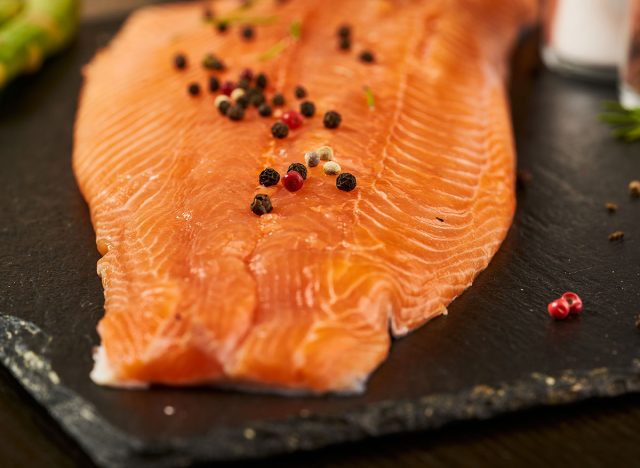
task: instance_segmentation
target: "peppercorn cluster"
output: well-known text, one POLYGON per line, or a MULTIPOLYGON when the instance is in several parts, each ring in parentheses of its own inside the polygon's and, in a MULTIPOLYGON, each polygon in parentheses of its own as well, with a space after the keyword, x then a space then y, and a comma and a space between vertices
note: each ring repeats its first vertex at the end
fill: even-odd
MULTIPOLYGON (((305 164, 295 162, 289 165, 284 176, 282 178, 276 169, 268 167, 261 171, 258 177, 259 184, 264 187, 272 187, 277 185, 281 181, 284 188, 290 192, 296 192, 302 189, 306 180, 310 175, 308 168, 313 168, 318 166, 321 161, 325 161, 323 168, 324 174, 330 176, 337 175, 335 184, 337 189, 342 191, 349 192, 355 189, 357 184, 356 178, 353 174, 347 173, 342 173, 340 166, 334 159, 334 152, 332 148, 328 146, 324 146, 315 150, 306 152, 304 156, 305 164)), ((260 216, 271 212, 273 207, 269 195, 262 193, 255 196, 250 209, 256 214, 260 216), (265 207, 268 201, 268 211, 265 207)))

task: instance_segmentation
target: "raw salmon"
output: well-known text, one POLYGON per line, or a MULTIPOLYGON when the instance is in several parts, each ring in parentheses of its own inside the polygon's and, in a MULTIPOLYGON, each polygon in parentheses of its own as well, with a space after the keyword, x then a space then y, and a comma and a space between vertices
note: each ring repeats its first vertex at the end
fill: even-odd
POLYGON ((444 312, 487 265, 507 233, 514 213, 514 150, 504 83, 506 57, 520 27, 534 17, 536 0, 324 0, 285 2, 259 1, 244 10, 235 2, 214 2, 215 14, 257 23, 253 40, 244 40, 236 23, 224 34, 202 20, 202 4, 182 4, 148 7, 133 14, 116 38, 84 69, 86 78, 77 117, 73 166, 81 191, 88 202, 101 255, 97 268, 105 290, 105 315, 98 328, 101 339, 92 376, 97 383, 118 386, 205 384, 320 393, 361 391, 368 376, 388 355, 391 334, 401 336, 444 312), (292 93, 297 84, 305 87, 318 112, 283 139, 274 139, 270 130, 277 117, 265 118, 250 108, 239 123, 219 115, 206 88, 208 74, 235 80, 245 66, 268 77, 267 95, 282 91, 290 109, 300 105, 292 93), (304 162, 303 154, 326 144, 334 149, 336 162, 358 178, 355 191, 338 191, 335 176, 324 176, 321 165, 311 169, 301 191, 291 193, 279 185, 267 188, 258 186, 258 175, 267 165, 283 173, 291 162, 304 162), (270 195, 274 211, 261 217, 251 212, 250 203, 258 192, 270 195), (345 22, 352 26, 351 51, 339 50, 336 29, 345 22), (206 71, 200 64, 206 53, 214 53, 227 64, 224 72, 206 71), (323 114, 331 109, 340 112, 343 122, 336 130, 323 127, 323 114), (184 52, 190 65, 184 71, 174 68, 175 54, 184 52), (200 82, 203 93, 194 97, 186 92, 190 82, 200 82), (362 50, 372 51, 375 61, 366 64, 357 57, 362 50), (299 39, 289 30, 301 24, 299 39), (365 96, 362 86, 367 86, 375 102, 365 96))

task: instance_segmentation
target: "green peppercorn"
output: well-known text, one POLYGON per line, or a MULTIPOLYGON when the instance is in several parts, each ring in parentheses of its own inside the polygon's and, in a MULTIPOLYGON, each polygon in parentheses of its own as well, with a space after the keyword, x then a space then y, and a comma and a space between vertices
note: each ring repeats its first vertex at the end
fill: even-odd
POLYGON ((296 98, 301 99, 305 98, 307 96, 307 92, 305 88, 302 86, 299 85, 295 87, 294 93, 296 97, 296 98))
POLYGON ((280 177, 279 173, 273 168, 267 167, 260 173, 259 177, 259 181, 260 185, 267 187, 272 186, 278 184, 280 177))
POLYGON ((287 136, 289 132, 289 128, 287 125, 282 122, 278 122, 274 123, 271 129, 272 133, 273 136, 280 139, 287 137, 287 136))
POLYGON ((340 190, 347 192, 352 191, 356 186, 356 177, 349 173, 342 173, 337 177, 336 182, 336 187, 340 190))
POLYGON ((280 93, 276 93, 272 98, 272 102, 273 106, 282 106, 285 104, 285 100, 284 96, 280 93))
POLYGON ((333 160, 334 153, 332 148, 328 146, 323 146, 319 148, 316 151, 320 157, 321 160, 325 161, 329 161, 333 160))
POLYGON ((227 21, 221 21, 217 23, 217 26, 216 26, 219 33, 225 33, 228 29, 229 25, 227 21))
POLYGON ((224 63, 212 54, 206 54, 203 60, 202 64, 204 68, 211 70, 221 71, 225 69, 224 63))
POLYGON ((333 111, 329 111, 324 114, 323 122, 324 126, 329 129, 333 129, 338 128, 341 123, 341 115, 337 112, 333 111))
POLYGON ((327 161, 323 166, 323 172, 327 175, 336 175, 340 173, 341 172, 341 168, 339 164, 334 161, 327 161))
POLYGON ((302 177, 305 181, 307 177, 307 169, 304 164, 298 163, 293 163, 288 167, 287 172, 294 171, 298 172, 302 177))
POLYGON ((315 106, 313 102, 309 101, 305 101, 300 104, 300 112, 303 116, 308 117, 312 117, 315 113, 315 106))
POLYGON ((267 194, 256 194, 251 205, 251 209, 253 213, 259 216, 270 213, 273 209, 272 204, 270 198, 267 194))
POLYGON ((263 117, 268 117, 272 115, 272 108, 266 103, 262 103, 258 108, 259 115, 263 117))
POLYGON ((228 109, 228 110, 227 114, 230 119, 234 121, 239 121, 243 119, 244 117, 245 110, 244 109, 241 105, 237 104, 232 106, 228 109))

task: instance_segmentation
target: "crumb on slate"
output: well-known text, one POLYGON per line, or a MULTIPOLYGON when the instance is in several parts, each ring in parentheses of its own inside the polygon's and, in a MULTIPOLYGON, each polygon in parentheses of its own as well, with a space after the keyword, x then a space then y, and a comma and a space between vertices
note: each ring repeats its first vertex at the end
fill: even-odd
POLYGON ((619 230, 611 233, 608 237, 609 241, 613 241, 622 240, 624 237, 624 232, 619 230))
POLYGON ((634 198, 640 198, 640 180, 634 180, 630 182, 628 187, 629 189, 630 196, 634 198))
POLYGON ((516 174, 516 185, 518 189, 523 189, 530 184, 533 178, 532 174, 529 170, 523 169, 519 169, 516 174))
POLYGON ((615 203, 611 202, 607 202, 605 205, 606 208, 609 213, 616 213, 618 210, 618 205, 615 203))

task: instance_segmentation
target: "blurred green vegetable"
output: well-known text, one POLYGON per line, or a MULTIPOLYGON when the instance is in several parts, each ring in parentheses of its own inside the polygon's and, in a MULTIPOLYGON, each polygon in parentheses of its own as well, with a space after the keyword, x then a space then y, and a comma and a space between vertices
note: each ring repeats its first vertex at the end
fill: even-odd
POLYGON ((80 0, 0 0, 0 88, 17 75, 37 70, 44 59, 64 47, 72 38, 77 30, 79 19, 79 8, 80 0))

